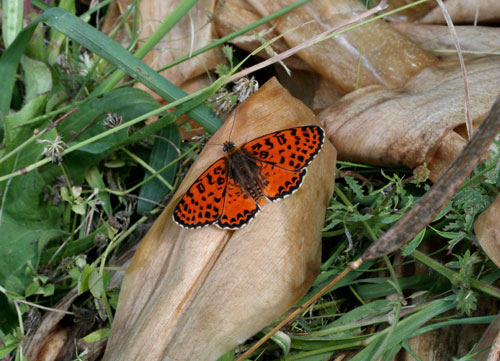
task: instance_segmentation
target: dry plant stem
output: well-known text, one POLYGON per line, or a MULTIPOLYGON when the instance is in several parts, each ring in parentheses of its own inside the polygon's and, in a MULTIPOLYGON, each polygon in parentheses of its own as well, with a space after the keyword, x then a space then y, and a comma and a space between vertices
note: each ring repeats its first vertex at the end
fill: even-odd
POLYGON ((340 273, 330 282, 319 291, 311 298, 299 307, 289 315, 258 341, 239 357, 234 361, 243 361, 282 328, 315 302, 346 276, 351 270, 355 270, 361 266, 363 262, 362 258, 350 263, 349 266, 340 273))
MULTIPOLYGON (((335 32, 370 16, 386 8, 386 0, 382 0, 377 6, 363 13, 336 27, 330 29, 313 37, 310 39, 290 49, 271 58, 253 66, 245 69, 231 76, 227 81, 228 83, 275 63, 278 63, 302 50, 311 46, 335 32)), ((257 52, 263 49, 265 45, 264 45, 255 50, 257 52)))
POLYGON ((74 313, 72 312, 67 311, 54 308, 47 307, 43 306, 27 301, 20 299, 15 299, 15 302, 21 303, 37 308, 45 310, 52 312, 57 312, 69 315, 74 315, 74 313))
POLYGON ((455 28, 451 18, 446 8, 441 0, 436 0, 442 11, 445 19, 449 28, 453 41, 457 50, 457 54, 460 62, 461 69, 463 74, 465 98, 465 111, 467 131, 469 140, 472 137, 473 127, 472 121, 470 113, 470 102, 468 82, 467 73, 462 53, 461 48, 455 28))
POLYGON ((396 224, 383 235, 371 246, 367 250, 361 258, 365 260, 375 259, 393 252, 412 239, 425 227, 430 223, 449 201, 463 182, 469 175, 478 162, 481 155, 489 146, 491 142, 500 131, 500 96, 495 102, 487 116, 462 152, 444 174, 407 214, 400 219, 396 224))

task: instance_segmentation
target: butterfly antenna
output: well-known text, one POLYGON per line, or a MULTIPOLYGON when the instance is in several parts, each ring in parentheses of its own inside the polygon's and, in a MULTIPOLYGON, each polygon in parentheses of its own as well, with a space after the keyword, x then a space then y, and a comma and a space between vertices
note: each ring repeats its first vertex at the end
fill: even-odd
POLYGON ((236 107, 233 114, 234 114, 233 117, 231 126, 230 131, 228 138, 228 142, 230 142, 230 139, 234 128, 236 117, 237 112, 238 108, 236 107))
POLYGON ((204 145, 207 146, 213 146, 215 145, 220 146, 224 146, 224 144, 218 143, 208 143, 204 145))
MULTIPOLYGON (((236 116, 237 110, 237 108, 235 108, 231 126, 230 131, 228 138, 228 142, 230 142, 230 138, 234 128, 236 116)), ((211 145, 215 145, 224 146, 224 144, 214 143, 207 143, 206 146, 211 145)))

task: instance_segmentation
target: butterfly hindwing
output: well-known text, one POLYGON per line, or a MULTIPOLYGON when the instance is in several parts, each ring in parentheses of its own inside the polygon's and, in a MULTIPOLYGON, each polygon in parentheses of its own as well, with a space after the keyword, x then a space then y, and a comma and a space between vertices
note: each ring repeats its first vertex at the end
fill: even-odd
POLYGON ((195 228, 200 227, 214 223, 221 217, 224 206, 224 197, 227 185, 227 168, 225 158, 221 158, 210 166, 191 186, 178 203, 174 210, 173 216, 175 221, 182 226, 189 228, 195 228))
POLYGON ((291 194, 299 188, 306 174, 306 169, 301 170, 296 172, 292 171, 288 171, 264 162, 262 162, 261 171, 265 181, 263 192, 268 199, 272 201, 283 198, 291 194))
POLYGON ((297 171, 307 166, 320 150, 323 144, 324 138, 324 132, 321 127, 312 125, 300 127, 291 128, 275 132, 259 137, 246 143, 242 147, 248 154, 262 161, 290 171, 297 171))
POLYGON ((225 194, 225 202, 222 215, 217 224, 220 228, 236 229, 241 227, 249 222, 260 210, 255 199, 251 197, 246 193, 235 183, 233 179, 228 179, 228 183, 225 194))

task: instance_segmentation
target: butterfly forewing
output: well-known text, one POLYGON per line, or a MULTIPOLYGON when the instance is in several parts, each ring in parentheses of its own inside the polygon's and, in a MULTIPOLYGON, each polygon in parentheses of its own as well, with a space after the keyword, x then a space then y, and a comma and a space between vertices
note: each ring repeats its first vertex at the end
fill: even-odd
POLYGON ((179 202, 174 210, 173 216, 175 221, 182 226, 189 228, 196 228, 211 224, 218 220, 221 217, 224 206, 224 199, 227 183, 227 170, 225 158, 221 158, 210 166, 193 184, 184 195, 179 202))
POLYGON ((305 126, 282 130, 259 137, 241 146, 248 154, 257 158, 260 160, 290 171, 297 171, 307 166, 310 161, 317 155, 323 145, 324 137, 324 133, 323 129, 317 126, 305 126))

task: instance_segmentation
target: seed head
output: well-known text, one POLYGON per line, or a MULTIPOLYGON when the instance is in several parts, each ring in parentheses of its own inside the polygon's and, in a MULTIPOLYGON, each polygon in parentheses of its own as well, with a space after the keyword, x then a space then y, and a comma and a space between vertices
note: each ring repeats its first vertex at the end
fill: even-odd
POLYGON ((67 149, 67 145, 65 143, 58 134, 54 140, 44 139, 38 139, 37 142, 40 143, 47 143, 47 146, 45 146, 41 154, 51 159, 53 163, 57 162, 61 164, 64 150, 67 149))

